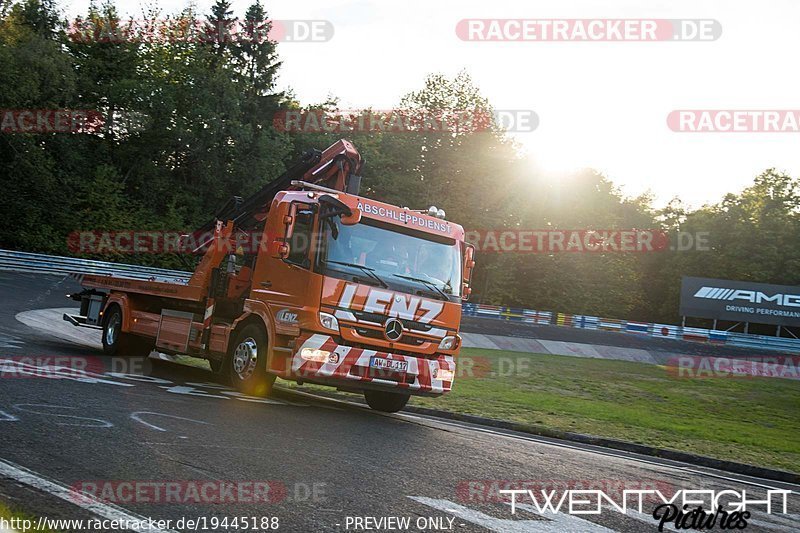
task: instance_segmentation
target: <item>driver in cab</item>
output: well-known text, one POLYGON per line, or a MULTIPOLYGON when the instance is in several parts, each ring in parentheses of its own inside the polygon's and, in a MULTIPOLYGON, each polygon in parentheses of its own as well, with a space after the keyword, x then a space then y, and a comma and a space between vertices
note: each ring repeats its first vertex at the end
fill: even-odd
POLYGON ((396 245, 390 241, 378 241, 366 257, 366 266, 373 268, 380 271, 402 274, 408 273, 407 263, 408 255, 406 251, 401 247, 396 245))

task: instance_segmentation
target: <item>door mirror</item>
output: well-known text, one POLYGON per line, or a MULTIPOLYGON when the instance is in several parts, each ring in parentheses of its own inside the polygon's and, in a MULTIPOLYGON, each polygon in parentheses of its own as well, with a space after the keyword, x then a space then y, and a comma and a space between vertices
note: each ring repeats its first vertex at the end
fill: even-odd
POLYGON ((336 216, 339 216, 343 225, 354 225, 360 222, 362 214, 358 208, 352 208, 334 196, 326 194, 319 197, 321 209, 321 218, 324 219, 336 216))
POLYGON ((466 301, 468 300, 472 290, 470 286, 470 282, 475 265, 474 256, 475 252, 475 248, 472 244, 464 243, 464 255, 463 274, 462 278, 463 282, 462 299, 466 301))
POLYGON ((286 259, 291 253, 289 242, 294 232, 294 226, 297 214, 297 203, 290 203, 286 211, 282 218, 283 235, 278 237, 274 242, 274 257, 280 259, 286 259))

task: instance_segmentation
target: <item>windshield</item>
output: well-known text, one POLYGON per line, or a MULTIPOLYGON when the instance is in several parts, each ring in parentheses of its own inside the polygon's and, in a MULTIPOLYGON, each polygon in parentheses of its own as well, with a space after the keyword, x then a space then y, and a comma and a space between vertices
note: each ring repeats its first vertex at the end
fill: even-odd
POLYGON ((368 220, 349 226, 341 224, 338 218, 331 218, 329 223, 324 223, 322 247, 319 260, 320 264, 334 275, 343 272, 350 277, 354 275, 369 283, 379 284, 399 290, 406 290, 410 286, 434 298, 447 299, 460 296, 461 282, 461 253, 457 242, 448 243, 431 240, 423 234, 413 235, 398 232, 368 220))

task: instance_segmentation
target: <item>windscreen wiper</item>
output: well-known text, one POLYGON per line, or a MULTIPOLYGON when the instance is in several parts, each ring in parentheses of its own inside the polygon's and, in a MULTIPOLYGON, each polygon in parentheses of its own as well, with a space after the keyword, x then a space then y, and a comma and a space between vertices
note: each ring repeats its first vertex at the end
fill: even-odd
POLYGON ((394 274, 394 276, 400 278, 419 282, 432 289, 436 292, 446 301, 450 301, 449 295, 434 283, 432 281, 421 278, 406 275, 394 274))
POLYGON ((375 273, 374 269, 364 265, 360 265, 355 263, 341 262, 339 261, 327 260, 326 263, 336 264, 360 269, 365 273, 372 279, 376 281, 382 288, 389 288, 387 283, 375 273))

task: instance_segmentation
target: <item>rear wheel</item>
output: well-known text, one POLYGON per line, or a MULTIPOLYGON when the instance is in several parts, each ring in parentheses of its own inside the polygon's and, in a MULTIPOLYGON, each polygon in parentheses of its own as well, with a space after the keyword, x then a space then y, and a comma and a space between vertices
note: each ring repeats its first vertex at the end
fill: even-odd
POLYGON ((230 345, 226 364, 230 382, 236 389, 245 394, 256 396, 266 396, 270 394, 275 380, 275 376, 267 373, 267 337, 262 327, 256 324, 248 324, 235 332, 230 345))
POLYGON ((153 344, 151 340, 128 333, 122 331, 122 313, 121 309, 118 305, 114 304, 106 310, 103 323, 102 343, 104 353, 108 355, 115 355, 143 357, 149 355, 153 348, 153 344))
POLYGON ((365 399, 370 408, 381 412, 394 413, 403 409, 406 405, 410 397, 408 394, 404 394, 381 391, 365 390, 364 393, 365 399))

